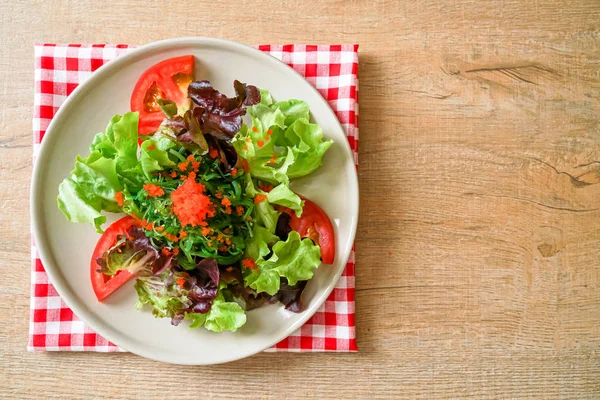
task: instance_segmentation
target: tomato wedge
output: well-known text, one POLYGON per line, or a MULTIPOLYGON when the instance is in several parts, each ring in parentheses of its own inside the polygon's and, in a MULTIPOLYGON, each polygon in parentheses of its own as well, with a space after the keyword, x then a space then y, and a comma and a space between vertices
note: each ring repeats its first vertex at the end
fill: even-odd
POLYGON ((281 211, 286 212, 291 218, 290 223, 290 227, 299 233, 301 237, 308 237, 320 246, 322 262, 325 264, 333 264, 335 257, 335 238, 332 224, 326 213, 315 203, 301 196, 300 196, 305 202, 301 217, 296 217, 295 213, 290 209, 285 207, 279 207, 281 211))
POLYGON ((194 63, 194 56, 190 55, 168 59, 160 62, 151 67, 141 75, 131 95, 130 105, 131 111, 139 111, 139 119, 138 134, 143 135, 154 133, 163 121, 165 116, 157 102, 160 98, 171 100, 176 103, 179 108, 189 108, 191 102, 187 97, 187 87, 193 79, 194 63))
POLYGON ((90 263, 90 273, 92 286, 98 301, 102 301, 112 293, 135 275, 126 270, 122 270, 118 272, 113 276, 108 276, 103 273, 98 271, 99 266, 95 259, 100 258, 105 252, 115 245, 117 236, 126 234, 132 226, 137 224, 134 218, 127 216, 112 223, 100 238, 93 253, 90 263))

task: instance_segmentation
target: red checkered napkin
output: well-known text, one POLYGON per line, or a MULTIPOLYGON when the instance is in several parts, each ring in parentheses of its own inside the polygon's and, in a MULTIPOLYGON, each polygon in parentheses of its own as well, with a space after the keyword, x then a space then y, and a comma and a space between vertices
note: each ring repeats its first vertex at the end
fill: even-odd
MULTIPOLYGON (((309 82, 317 88, 335 112, 343 126, 357 163, 358 141, 358 45, 261 45, 258 49, 278 58, 306 77, 309 82)), ((68 95, 100 66, 132 48, 128 45, 71 45, 37 44, 35 48, 35 88, 33 130, 35 160, 40 143, 51 120, 68 95)), ((31 311, 28 351, 47 351, 52 350, 109 352, 122 350, 91 330, 68 308, 49 281, 34 244, 32 244, 31 311)), ((297 331, 267 351, 357 351, 355 336, 354 255, 352 251, 345 270, 331 295, 313 317, 297 331)))

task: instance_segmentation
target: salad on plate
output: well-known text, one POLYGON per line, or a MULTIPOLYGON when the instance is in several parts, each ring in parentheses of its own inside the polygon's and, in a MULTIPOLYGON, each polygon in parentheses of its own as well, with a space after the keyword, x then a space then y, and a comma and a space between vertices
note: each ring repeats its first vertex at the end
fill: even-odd
POLYGON ((310 111, 306 102, 299 100, 275 101, 268 91, 237 81, 232 82, 236 96, 228 97, 204 80, 194 80, 194 56, 184 56, 165 60, 151 67, 139 79, 131 95, 130 111, 112 118, 104 131, 94 136, 87 157, 77 156, 73 171, 58 187, 58 206, 69 221, 92 223, 101 235, 91 256, 90 267, 91 286, 99 302, 104 300, 132 278, 138 298, 137 308, 149 308, 155 317, 170 318, 173 326, 190 319, 192 328, 203 326, 212 332, 235 331, 246 323, 246 311, 273 303, 281 302, 290 313, 303 311, 302 292, 320 264, 332 264, 335 257, 334 230, 329 218, 318 205, 292 191, 289 186, 293 179, 308 175, 318 169, 332 141, 324 140, 321 128, 310 121, 310 111), (103 230, 106 217, 103 212, 122 213, 126 215, 103 230))

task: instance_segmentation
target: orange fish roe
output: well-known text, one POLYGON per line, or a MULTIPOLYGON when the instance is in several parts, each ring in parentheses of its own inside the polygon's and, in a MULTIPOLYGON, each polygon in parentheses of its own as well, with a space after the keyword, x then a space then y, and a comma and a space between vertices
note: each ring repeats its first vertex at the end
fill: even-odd
POLYGON ((179 253, 179 248, 174 248, 173 251, 173 255, 178 255, 179 253))
POLYGON ((228 247, 227 246, 223 244, 218 247, 218 250, 223 253, 228 251, 228 247))
POLYGON ((225 238, 225 242, 227 245, 231 245, 232 242, 231 242, 230 238, 226 237, 228 238, 225 238))
POLYGON ((205 186, 199 183, 195 182, 196 175, 193 171, 184 182, 176 190, 171 193, 172 211, 177 217, 183 226, 189 225, 193 226, 202 225, 207 217, 213 217, 215 214, 215 209, 209 197, 204 194, 205 186))
POLYGON ((220 234, 218 234, 217 239, 218 242, 223 242, 224 240, 222 235, 220 234))
POLYGON ((209 152, 209 156, 213 159, 214 159, 218 158, 219 154, 218 150, 215 148, 211 148, 209 152))
POLYGON ((258 132, 258 128, 255 126, 253 126, 252 129, 253 132, 258 132))
POLYGON ((213 245, 213 243, 211 242, 207 242, 207 246, 212 247, 213 245))
POLYGON ((117 205, 121 207, 124 203, 123 193, 124 192, 120 191, 116 193, 115 192, 114 198, 117 203, 117 205))
POLYGON ((240 205, 239 204, 236 208, 236 212, 238 216, 239 216, 243 215, 245 211, 243 207, 240 205))
POLYGON ((182 171, 185 171, 186 170, 188 166, 188 162, 182 162, 178 164, 178 168, 182 171))
POLYGON ((230 228, 226 228, 222 231, 226 234, 230 234, 230 230, 231 232, 230 228))
POLYGON ((193 162, 195 160, 193 155, 190 154, 186 159, 188 162, 193 162))
POLYGON ((257 143, 258 147, 261 148, 264 146, 264 141, 260 140, 258 140, 257 143))
POLYGON ((198 172, 199 167, 200 165, 200 161, 192 161, 192 169, 194 172, 198 172))
POLYGON ((173 242, 178 242, 179 238, 175 235, 169 233, 165 233, 164 236, 169 240, 173 242))
POLYGON ((243 149, 247 151, 249 149, 248 146, 249 145, 244 145, 243 149))
POLYGON ((234 177, 238 176, 237 175, 237 169, 235 168, 233 168, 232 172, 231 170, 231 175, 234 177))
POLYGON ((184 288, 185 280, 184 278, 178 278, 176 281, 180 287, 180 288, 184 288))
POLYGON ((246 138, 245 140, 248 144, 249 142, 250 144, 251 140, 250 138, 246 138))
POLYGON ((203 229, 202 227, 202 233, 204 236, 208 236, 211 232, 211 229, 209 228, 204 227, 203 229))
POLYGON ((179 232, 179 238, 181 239, 185 238, 188 234, 188 233, 182 230, 182 231, 179 232))
POLYGON ((267 130, 267 135, 271 136, 273 133, 274 132, 270 129, 267 130))
POLYGON ((254 203, 257 205, 261 202, 267 198, 267 196, 265 195, 257 194, 254 199, 254 203))
POLYGON ((164 191, 160 186, 152 184, 145 184, 144 183, 143 188, 148 194, 148 196, 153 197, 159 197, 164 195, 164 191))
POLYGON ((270 192, 274 187, 275 186, 263 184, 259 184, 259 188, 265 192, 270 192))
POLYGON ((228 214, 231 214, 231 200, 225 197, 223 199, 222 195, 223 194, 219 192, 220 196, 221 197, 217 196, 215 197, 222 198, 221 203, 225 208, 225 212, 228 214))
POLYGON ((219 190, 218 189, 215 193, 215 197, 219 199, 222 199, 223 197, 223 195, 221 191, 219 190))
POLYGON ((164 231, 165 227, 164 229, 164 226, 157 226, 159 227, 155 227, 155 229, 157 232, 161 232, 164 231))
POLYGON ((149 222, 145 219, 137 219, 137 222, 140 227, 146 230, 152 230, 154 229, 154 225, 153 222, 149 222))
POLYGON ((273 154, 271 157, 271 159, 269 161, 270 164, 275 164, 277 158, 277 154, 273 154))
POLYGON ((156 148, 157 147, 153 144, 152 144, 148 146, 147 149, 149 151, 155 150, 156 148))
POLYGON ((249 172, 249 165, 247 161, 248 160, 243 159, 242 161, 242 165, 243 169, 245 172, 249 172))
POLYGON ((167 257, 173 253, 167 248, 162 248, 161 250, 161 254, 165 256, 166 257, 167 257))
POLYGON ((176 171, 173 170, 170 175, 172 178, 176 178, 177 174, 176 171))
POLYGON ((246 258, 248 259, 244 259, 242 262, 243 267, 257 271, 258 269, 258 268, 255 262, 252 258, 246 258))

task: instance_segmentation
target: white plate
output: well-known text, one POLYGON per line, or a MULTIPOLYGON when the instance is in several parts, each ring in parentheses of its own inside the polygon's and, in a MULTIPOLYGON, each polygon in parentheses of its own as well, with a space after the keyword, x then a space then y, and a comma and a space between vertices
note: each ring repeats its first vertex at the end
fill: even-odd
POLYGON ((355 236, 358 214, 358 184, 352 153, 338 120, 321 95, 302 77, 288 66, 256 49, 228 41, 208 38, 182 38, 157 42, 135 49, 103 66, 72 93, 53 119, 45 135, 34 170, 31 197, 33 231, 39 253, 50 279, 63 299, 77 316, 102 336, 121 347, 139 355, 153 359, 177 364, 209 364, 226 362, 246 357, 272 346, 298 329, 322 304, 333 289, 345 266, 355 236), (129 111, 130 94, 140 74, 155 63, 168 58, 192 53, 196 58, 196 79, 209 79, 218 90, 233 96, 232 82, 236 79, 271 91, 275 99, 302 99, 308 102, 315 121, 321 125, 326 136, 334 140, 334 144, 324 157, 324 166, 316 172, 293 183, 294 190, 319 204, 333 220, 336 233, 336 264, 320 266, 304 293, 306 310, 299 314, 287 311, 280 305, 272 305, 248 312, 247 324, 236 332, 213 333, 202 329, 191 330, 184 324, 174 328, 168 319, 154 319, 148 310, 134 311, 136 295, 131 282, 102 303, 97 302, 92 290, 89 275, 89 259, 99 236, 91 225, 69 223, 57 207, 57 192, 59 183, 70 174, 77 154, 86 156, 94 134, 103 130, 113 115, 129 111))

